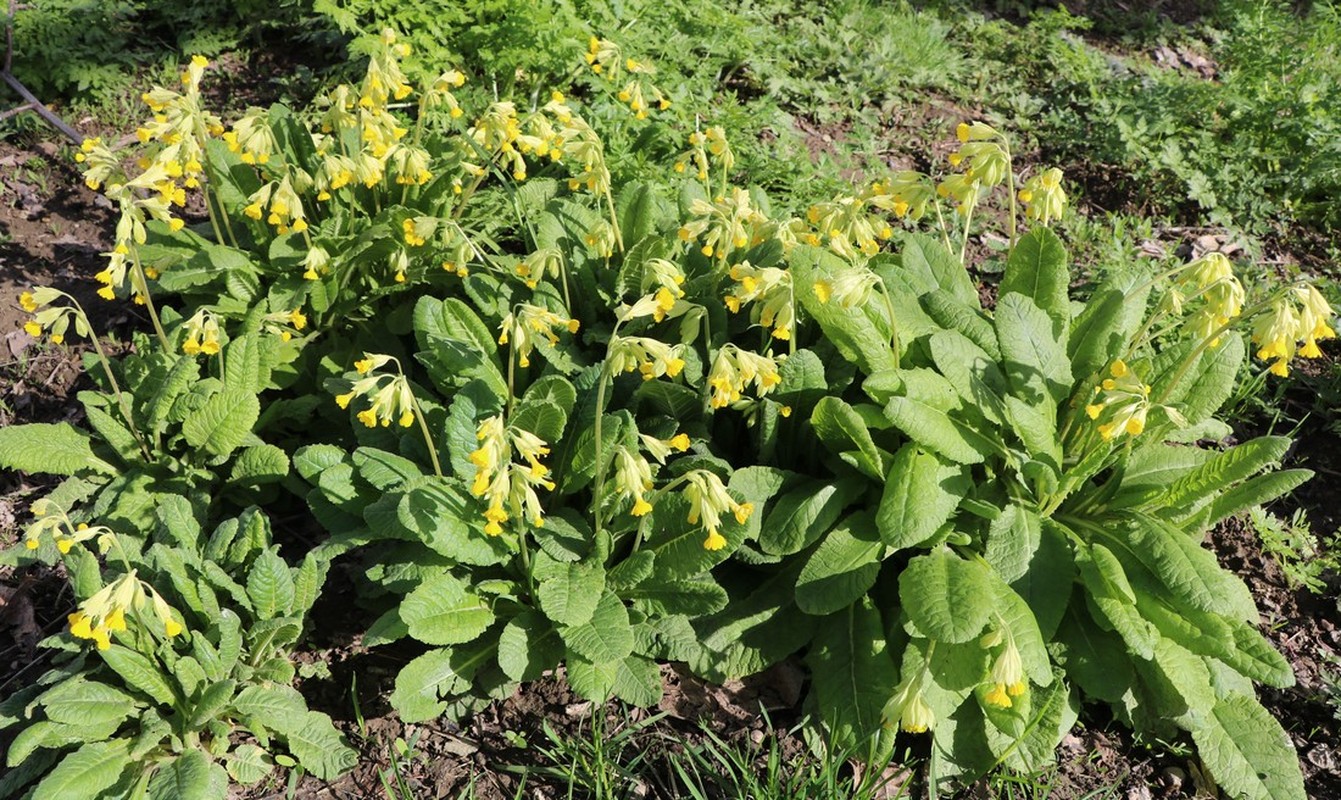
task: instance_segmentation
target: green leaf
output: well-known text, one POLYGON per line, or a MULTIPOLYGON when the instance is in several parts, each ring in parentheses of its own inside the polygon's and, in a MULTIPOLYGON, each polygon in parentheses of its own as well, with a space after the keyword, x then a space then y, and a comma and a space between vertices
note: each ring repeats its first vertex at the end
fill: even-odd
POLYGON ((1071 392, 1072 371, 1063 340, 1058 338, 1053 322, 1030 298, 1020 294, 1010 294, 1000 297, 995 313, 995 324, 1006 374, 1017 397, 1029 403, 1062 403, 1071 392))
POLYGON ((303 767, 320 779, 330 781, 352 768, 358 761, 357 753, 347 745, 344 739, 334 727, 329 716, 321 712, 307 711, 298 725, 277 731, 285 737, 288 748, 303 767))
POLYGON ((428 644, 445 645, 469 642, 485 631, 494 620, 494 612, 480 597, 468 591, 460 580, 450 575, 443 574, 425 581, 403 599, 400 614, 408 626, 412 636, 428 644))
POLYGON ((794 563, 761 582, 751 580, 736 587, 728 587, 731 597, 726 607, 716 614, 691 621, 699 644, 687 660, 695 674, 719 682, 760 672, 804 646, 810 639, 819 619, 798 613, 791 601, 799 570, 794 563))
POLYGON ((620 662, 594 663, 575 653, 569 653, 565 660, 568 681, 574 692, 585 699, 602 703, 610 698, 618 677, 620 662))
POLYGON ((271 370, 269 360, 264 352, 264 346, 259 334, 250 333, 232 340, 225 349, 223 362, 225 366, 224 382, 226 387, 247 393, 258 394, 269 386, 271 370))
POLYGON ((519 402, 509 422, 509 429, 531 432, 548 444, 560 440, 567 422, 567 411, 555 402, 539 399, 519 402))
MULTIPOLYGON (((84 402, 84 409, 87 422, 94 430, 117 454, 124 462, 133 463, 140 460, 139 445, 134 435, 119 418, 113 416, 90 402, 84 402)), ((81 396, 92 393, 80 392, 81 396)))
POLYGON ((440 300, 430 297, 421 297, 414 307, 413 323, 420 350, 432 350, 434 338, 452 340, 466 344, 487 357, 496 370, 500 368, 497 353, 498 346, 490 330, 470 306, 457 298, 440 300))
POLYGON ((1050 640, 1070 602, 1076 572, 1072 546, 1059 526, 1045 520, 1039 544, 1024 575, 1011 582, 1012 589, 1026 600, 1035 615, 1044 638, 1050 640))
POLYGON ((991 441, 962 422, 923 402, 907 397, 894 397, 884 406, 884 413, 904 434, 914 441, 950 460, 963 464, 974 464, 983 462, 996 448, 991 441))
POLYGON ((633 633, 629 620, 628 612, 622 600, 615 594, 608 591, 602 595, 590 620, 584 624, 563 628, 560 633, 568 647, 594 664, 619 661, 632 654, 634 643, 633 633))
POLYGON ((1119 354, 1124 343, 1121 328, 1124 306, 1129 300, 1124 292, 1107 286, 1096 291, 1077 318, 1069 336, 1067 350, 1075 374, 1083 376, 1095 374, 1119 354))
POLYGON ((500 635, 498 647, 498 662, 504 673, 513 681, 530 681, 540 677, 543 672, 558 665, 564 654, 564 643, 558 632, 543 615, 535 612, 524 612, 508 622, 500 635))
POLYGON ((116 468, 94 455, 87 437, 67 422, 12 425, 0 429, 0 467, 23 472, 68 475, 87 469, 108 473, 116 473, 116 468))
POLYGON ((401 456, 371 447, 360 447, 353 452, 352 458, 360 477, 379 490, 386 491, 400 486, 423 476, 423 472, 414 462, 401 456))
POLYGON ((643 518, 648 535, 643 549, 654 553, 654 574, 660 579, 690 578, 705 572, 726 560, 745 540, 749 527, 740 524, 729 512, 722 518, 719 533, 728 541, 721 550, 709 550, 703 547, 708 535, 700 522, 688 523, 689 503, 680 493, 664 496, 657 504, 649 516, 643 518))
POLYGON ((576 562, 565 563, 537 557, 533 573, 538 582, 537 597, 541 610, 552 620, 561 625, 582 625, 590 620, 605 589, 605 573, 599 564, 576 562))
POLYGON ((1212 525, 1226 518, 1247 510, 1252 507, 1265 504, 1290 492, 1314 476, 1313 471, 1305 469, 1289 469, 1251 478, 1217 497, 1210 505, 1206 524, 1212 525))
POLYGON ((869 476, 878 479, 884 476, 884 467, 881 455, 872 438, 869 429, 858 413, 849 405, 838 397, 825 396, 816 404, 811 416, 811 422, 821 441, 835 454, 841 454, 856 449, 856 466, 869 476))
POLYGON ((254 393, 236 389, 225 389, 209 398, 202 407, 190 413, 183 424, 182 431, 187 443, 217 456, 227 455, 243 443, 252 432, 252 428, 260 414, 259 400, 254 393))
POLYGON ((728 599, 726 591, 718 584, 710 580, 679 580, 675 581, 647 580, 636 587, 622 591, 620 595, 626 599, 634 601, 636 608, 651 616, 685 615, 691 617, 698 617, 718 612, 726 606, 728 599))
POLYGON ((829 532, 807 559, 797 580, 795 596, 797 606, 807 614, 826 615, 840 610, 855 602, 874 585, 880 569, 880 562, 886 548, 879 535, 872 514, 867 510, 850 516, 829 532))
POLYGON ((1001 354, 997 336, 988 317, 974 304, 967 304, 958 300, 943 290, 936 290, 921 296, 921 303, 927 314, 937 324, 937 330, 946 329, 960 333, 986 352, 994 362, 1000 360, 1001 354))
POLYGON ((975 637, 981 632, 994 608, 994 600, 988 571, 979 563, 965 560, 946 552, 939 552, 913 558, 899 578, 899 598, 909 618, 923 636, 952 643, 965 642, 975 637))
POLYGON ((1141 563, 1154 573, 1173 594, 1198 609, 1209 612, 1217 612, 1240 619, 1257 618, 1257 611, 1250 592, 1242 581, 1220 567, 1215 555, 1187 536, 1183 530, 1152 517, 1137 516, 1138 523, 1130 534, 1132 549, 1141 563))
POLYGON ((293 602, 295 591, 292 575, 287 564, 278 554, 278 545, 262 552, 254 561, 247 577, 246 591, 256 613, 262 619, 269 619, 287 613, 293 602))
POLYGON ((1054 642, 1060 649, 1059 661, 1065 666, 1067 678, 1075 682, 1086 695, 1111 703, 1120 703, 1123 696, 1131 687, 1135 676, 1130 653, 1121 638, 1103 629, 1087 610, 1073 604, 1059 626, 1054 642))
POLYGON ((267 752, 258 746, 248 743, 234 748, 225 758, 225 764, 228 774, 234 780, 244 785, 252 785, 264 779, 273 769, 274 763, 267 752))
POLYGON ((244 448, 235 461, 229 480, 232 483, 255 485, 280 482, 289 475, 289 460, 286 452, 277 446, 265 444, 244 448))
POLYGON ((1054 321, 1057 330, 1065 332, 1070 320, 1070 304, 1068 293, 1070 278, 1065 247, 1057 236, 1048 227, 1036 227, 1020 238, 1009 256, 999 289, 999 296, 1019 294, 1029 298, 1054 321))
POLYGON ((1269 436, 1254 439, 1224 451, 1194 468, 1178 479, 1161 487, 1152 487, 1145 503, 1146 507, 1194 510, 1237 482, 1245 480, 1280 460, 1290 445, 1290 441, 1287 437, 1269 436))
POLYGON ((615 675, 611 690, 614 695, 626 703, 643 708, 655 707, 660 701, 663 693, 660 669, 655 661, 635 654, 617 662, 615 675))
POLYGON ((1132 652, 1146 660, 1152 659, 1158 632, 1136 609, 1134 594, 1117 558, 1101 544, 1092 544, 1088 553, 1082 550, 1076 554, 1083 586, 1088 590, 1087 597, 1091 613, 1097 621, 1105 622, 1120 635, 1132 652))
POLYGON ((43 798, 78 798, 95 797, 104 790, 116 784, 122 773, 130 764, 128 753, 130 745, 130 739, 114 739, 109 741, 85 744, 72 754, 65 757, 36 788, 33 796, 43 798))
POLYGON ((945 460, 935 453, 924 450, 915 443, 906 443, 895 453, 875 519, 876 525, 883 543, 897 549, 915 546, 927 540, 948 521, 969 488, 969 482, 962 468, 945 460))
POLYGON ((831 745, 841 752, 856 752, 881 730, 883 708, 893 694, 899 677, 896 666, 888 651, 881 615, 869 598, 862 599, 829 618, 820 626, 807 658, 813 680, 816 702, 829 733, 831 745))
POLYGON ((154 663, 140 653, 117 644, 113 644, 107 649, 98 652, 111 669, 115 672, 132 688, 143 693, 156 703, 167 705, 175 702, 175 694, 167 677, 154 663))
POLYGON ((149 800, 208 800, 215 796, 211 791, 210 767, 211 763, 208 758, 201 750, 187 749, 184 753, 160 766, 149 783, 148 792, 149 800))
POLYGON ((992 600, 995 612, 1010 631, 1019 653, 1024 670, 1035 685, 1045 686, 1053 681, 1053 668, 1037 619, 1026 601, 1004 582, 996 582, 992 600))
POLYGON ((899 257, 904 272, 912 279, 920 294, 938 290, 945 292, 959 302, 975 308, 979 306, 979 298, 973 282, 959 260, 938 239, 925 234, 913 233, 905 235, 899 257))
POLYGON ((44 708, 47 718, 54 722, 72 725, 98 725, 121 721, 141 708, 141 704, 130 695, 119 689, 101 682, 71 678, 42 694, 38 701, 44 708))
POLYGON ((236 682, 232 680, 225 680, 206 684, 192 704, 190 716, 187 721, 187 727, 196 730, 203 728, 210 720, 232 700, 236 687, 236 682))
POLYGON ((1245 359, 1246 351, 1242 337, 1236 334, 1222 335, 1220 345, 1204 353, 1195 366, 1181 411, 1189 426, 1194 425, 1208 419, 1229 399, 1237 384, 1238 371, 1245 359))
POLYGON ((398 673, 390 702, 406 722, 417 722, 439 717, 448 704, 438 697, 448 697, 464 692, 469 686, 469 677, 460 675, 453 663, 452 650, 445 648, 430 651, 412 660, 398 673))
POLYGON ((764 552, 773 555, 789 555, 803 550, 825 533, 838 519, 844 507, 857 498, 865 489, 864 483, 850 480, 840 480, 831 482, 814 481, 780 495, 762 521, 759 543, 764 552))
POLYGON ((1273 717, 1252 697, 1233 693, 1216 703, 1206 725, 1192 729, 1192 735, 1202 759, 1221 788, 1232 795, 1253 800, 1305 800, 1306 795, 1296 753, 1287 734, 1273 717))
POLYGON ((1038 511, 1027 506, 1012 504, 1006 507, 998 518, 990 524, 984 558, 1005 581, 1012 582, 1025 575, 1032 559, 1040 544, 1042 536, 1042 526, 1038 511))
POLYGON ((410 484, 396 507, 396 520, 403 527, 416 534, 432 550, 464 564, 487 566, 502 563, 510 557, 511 551, 506 538, 484 534, 480 513, 454 483, 427 476, 410 484))

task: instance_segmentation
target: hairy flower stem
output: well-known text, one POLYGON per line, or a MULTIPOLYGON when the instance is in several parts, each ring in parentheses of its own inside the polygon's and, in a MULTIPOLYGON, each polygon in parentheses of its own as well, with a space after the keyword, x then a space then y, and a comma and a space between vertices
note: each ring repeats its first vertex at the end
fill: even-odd
POLYGON ((121 389, 116 379, 109 360, 89 319, 81 304, 73 297, 63 292, 61 294, 73 304, 77 312, 83 319, 89 330, 89 337, 115 396, 123 417, 139 445, 146 462, 150 460, 151 454, 147 445, 134 420, 130 403, 121 389))
POLYGON ((416 397, 412 399, 415 415, 419 423, 419 426, 431 459, 435 475, 439 478, 444 477, 436 450, 433 442, 431 433, 427 425, 426 418, 422 407, 416 397))
POLYGON ((138 250, 133 248, 133 266, 135 273, 135 279, 139 284, 138 289, 143 297, 155 332, 165 353, 171 352, 172 348, 162 326, 150 293, 146 276, 139 258, 138 250))

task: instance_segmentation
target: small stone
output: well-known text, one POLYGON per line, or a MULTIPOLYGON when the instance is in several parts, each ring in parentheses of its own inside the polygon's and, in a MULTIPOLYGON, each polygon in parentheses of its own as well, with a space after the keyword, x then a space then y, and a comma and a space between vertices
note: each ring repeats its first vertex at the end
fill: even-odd
POLYGON ((1127 796, 1127 800, 1152 800, 1152 794, 1148 786, 1143 785, 1139 785, 1129 790, 1127 796))
POLYGON ((1306 757, 1309 762, 1321 770, 1327 771, 1331 771, 1335 769, 1337 765, 1337 760, 1331 748, 1325 744, 1318 744, 1307 752, 1306 757))
POLYGON ((762 730, 753 730, 750 734, 751 741, 756 745, 760 745, 764 741, 765 735, 762 730))
POLYGON ((1186 771, 1176 766, 1168 767, 1161 771, 1160 779, 1163 784, 1174 792, 1180 792, 1188 777, 1186 771))

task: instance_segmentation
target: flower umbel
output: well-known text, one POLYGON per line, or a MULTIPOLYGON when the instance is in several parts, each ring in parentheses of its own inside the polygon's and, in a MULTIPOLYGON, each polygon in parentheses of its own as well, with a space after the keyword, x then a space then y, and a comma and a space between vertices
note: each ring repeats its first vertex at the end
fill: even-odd
POLYGON ((701 525, 708 535, 703 544, 704 548, 711 551, 719 550, 727 546, 727 540, 720 532, 722 514, 730 512, 739 524, 745 524, 753 510, 753 505, 749 503, 738 503, 727 491, 719 477, 706 470, 695 470, 686 474, 684 495, 691 505, 687 521, 692 525, 701 525))

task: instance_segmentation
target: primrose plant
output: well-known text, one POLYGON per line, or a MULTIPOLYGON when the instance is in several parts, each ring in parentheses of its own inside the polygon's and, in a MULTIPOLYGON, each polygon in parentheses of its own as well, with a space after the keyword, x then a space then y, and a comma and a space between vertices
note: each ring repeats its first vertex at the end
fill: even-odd
MULTIPOLYGON (((374 48, 362 83, 337 86, 306 111, 252 109, 227 128, 198 104, 204 63, 191 62, 180 90, 153 89, 135 168, 97 141, 82 149, 90 180, 116 198, 122 219, 102 282, 113 297, 141 298, 157 329, 142 352, 105 369, 110 396, 88 402, 92 441, 65 425, 57 434, 75 479, 56 506, 71 519, 107 526, 128 553, 123 593, 195 616, 171 639, 145 610, 151 634, 85 606, 89 631, 155 662, 169 692, 148 694, 112 665, 82 677, 175 709, 149 751, 110 729, 94 751, 133 764, 107 780, 158 780, 143 754, 213 777, 264 759, 227 730, 248 730, 262 749, 278 738, 303 765, 316 758, 301 732, 320 730, 328 775, 344 762, 328 725, 298 705, 281 662, 331 558, 355 564, 359 601, 375 619, 361 641, 409 650, 389 701, 407 722, 465 713, 553 669, 585 697, 654 705, 662 694, 659 662, 676 661, 709 680, 736 679, 797 655, 814 671, 809 700, 831 749, 888 759, 898 733, 930 736, 932 780, 969 780, 995 767, 1031 772, 1044 767, 1088 701, 1149 736, 1189 735, 1218 785, 1237 797, 1304 797, 1290 741, 1255 699, 1254 682, 1288 686, 1292 671, 1263 636, 1250 592, 1202 544, 1211 524, 1297 487, 1307 470, 1274 470, 1290 443, 1278 436, 1225 445, 1230 429, 1216 418, 1252 345, 1276 376, 1335 334, 1328 301, 1302 281, 1249 298, 1224 256, 1115 271, 1085 299, 1072 299, 1067 250, 1048 227, 1067 207, 1060 170, 1018 174, 1005 136, 983 121, 962 123, 944 176, 898 171, 791 218, 775 214, 761 189, 736 185, 733 150, 719 126, 672 132, 650 113, 669 101, 650 83, 651 69, 598 37, 584 60, 620 88, 582 103, 557 91, 525 101, 457 98, 466 77, 455 69, 412 87, 399 66, 408 51, 389 30, 374 48), (328 536, 293 569, 279 557, 257 510, 298 494, 328 536), (988 219, 1004 219, 1009 252, 994 302, 986 304, 964 263, 971 238, 988 219), (612 152, 590 119, 638 133, 636 152, 612 152), (187 190, 206 196, 206 219, 189 227, 173 216, 187 190), (617 184, 610 169, 635 163, 644 179, 617 184), (185 490, 142 506, 127 481, 148 492, 185 490)), ((40 759, 79 739, 39 690, 4 709, 32 726, 49 722, 70 739, 26 747, 40 759)), ((29 297, 39 332, 64 335, 46 293, 29 297)), ((19 454, 28 434, 0 432, 5 466, 40 467, 19 454)), ((98 574, 77 527, 60 541, 98 574)), ((91 602, 104 585, 84 577, 79 599, 91 602)))

